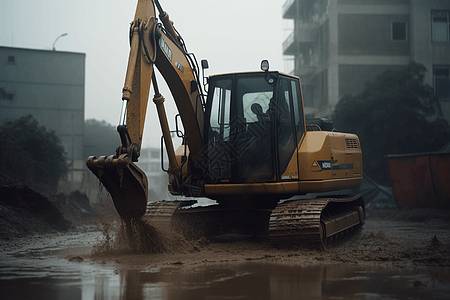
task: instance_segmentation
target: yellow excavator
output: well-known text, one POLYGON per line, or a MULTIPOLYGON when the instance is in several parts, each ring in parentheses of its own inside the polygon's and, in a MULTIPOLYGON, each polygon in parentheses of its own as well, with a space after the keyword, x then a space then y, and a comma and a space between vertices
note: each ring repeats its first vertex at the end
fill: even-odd
POLYGON ((274 245, 313 243, 324 243, 364 224, 365 202, 360 195, 339 195, 329 196, 329 192, 358 187, 362 181, 362 155, 358 136, 325 129, 316 124, 307 124, 305 120, 300 79, 295 76, 270 70, 268 60, 262 60, 261 71, 224 74, 205 77, 204 70, 209 67, 206 60, 201 61, 202 75, 194 55, 188 52, 183 39, 157 0, 139 0, 134 19, 130 28, 130 51, 122 98, 120 122, 117 128, 121 141, 115 155, 88 158, 86 164, 110 193, 116 209, 123 220, 131 222, 144 216, 156 220, 166 219, 174 226, 180 222, 191 225, 191 230, 185 230, 184 234, 222 234, 235 232, 266 235, 274 245), (153 100, 157 110, 168 160, 169 192, 174 195, 190 197, 206 197, 218 203, 204 207, 192 207, 193 200, 148 202, 148 183, 145 173, 135 165, 139 158, 148 99, 151 83, 155 92, 153 100), (176 124, 183 123, 174 132, 183 140, 182 145, 175 151, 164 106, 164 97, 160 94, 154 71, 155 66, 161 73, 171 92, 179 113, 176 117, 176 124), (328 196, 304 197, 310 193, 324 193, 328 196), (159 13, 157 19, 155 5, 159 13))

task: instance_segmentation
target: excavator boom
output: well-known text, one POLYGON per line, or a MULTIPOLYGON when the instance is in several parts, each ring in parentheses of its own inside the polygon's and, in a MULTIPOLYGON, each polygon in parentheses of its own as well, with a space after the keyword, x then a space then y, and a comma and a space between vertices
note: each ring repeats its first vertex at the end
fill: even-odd
POLYGON ((196 63, 187 52, 181 37, 174 28, 167 13, 162 10, 161 6, 157 0, 138 0, 135 16, 130 28, 130 50, 126 75, 122 95, 123 102, 118 129, 122 144, 116 149, 116 154, 108 157, 104 156, 97 158, 92 156, 87 159, 87 166, 100 180, 109 192, 121 217, 128 220, 142 216, 146 210, 148 191, 148 186, 146 174, 136 166, 141 146, 151 82, 155 90, 154 102, 156 106, 165 143, 169 158, 169 174, 176 183, 181 167, 176 159, 164 106, 164 98, 159 92, 154 71, 155 66, 160 70, 168 85, 175 100, 178 110, 183 112, 181 116, 186 136, 190 143, 189 152, 199 157, 203 147, 203 97, 199 83, 196 63), (155 2, 159 10, 162 23, 158 22, 155 10, 155 2))

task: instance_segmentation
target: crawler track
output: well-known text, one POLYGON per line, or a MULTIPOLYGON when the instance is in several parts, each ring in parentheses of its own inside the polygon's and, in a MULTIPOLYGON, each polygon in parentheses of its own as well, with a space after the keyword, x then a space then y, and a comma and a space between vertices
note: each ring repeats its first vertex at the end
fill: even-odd
POLYGON ((269 238, 271 243, 276 246, 282 247, 292 245, 324 245, 356 227, 360 226, 364 221, 364 202, 360 195, 354 195, 352 196, 344 196, 324 197, 305 200, 298 200, 286 202, 279 205, 275 208, 270 217, 269 226, 269 238))
POLYGON ((364 221, 364 202, 360 195, 342 196, 321 197, 312 199, 288 201, 278 205, 273 211, 265 209, 241 209, 223 208, 219 205, 190 208, 196 201, 161 201, 149 203, 145 217, 158 226, 169 226, 189 238, 198 238, 202 236, 208 237, 233 233, 257 236, 266 236, 274 246, 283 247, 294 245, 325 245, 341 236, 345 233, 361 225, 364 221))

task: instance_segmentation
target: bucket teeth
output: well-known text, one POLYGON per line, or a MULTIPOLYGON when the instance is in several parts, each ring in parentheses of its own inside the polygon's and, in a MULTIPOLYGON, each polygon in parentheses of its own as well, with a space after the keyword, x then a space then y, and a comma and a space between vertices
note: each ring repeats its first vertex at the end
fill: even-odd
POLYGON ((100 156, 98 159, 93 156, 89 157, 86 162, 87 167, 96 175, 111 195, 113 201, 117 211, 123 219, 128 220, 141 217, 145 214, 147 204, 148 188, 148 182, 145 173, 136 166, 125 153, 117 158, 113 156, 100 156))

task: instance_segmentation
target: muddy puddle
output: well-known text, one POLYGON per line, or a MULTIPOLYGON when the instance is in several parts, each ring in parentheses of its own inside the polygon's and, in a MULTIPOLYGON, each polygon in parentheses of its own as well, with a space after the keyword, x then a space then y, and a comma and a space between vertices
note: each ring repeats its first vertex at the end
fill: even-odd
POLYGON ((419 222, 398 214, 387 218, 387 211, 366 221, 363 232, 328 249, 301 248, 278 249, 266 242, 230 236, 224 239, 187 241, 177 234, 154 230, 151 224, 134 224, 131 233, 123 230, 121 223, 108 218, 99 221, 97 225, 72 232, 35 235, 28 238, 0 241, 0 299, 229 299, 450 299, 450 234, 447 214, 441 217, 433 211, 420 214, 423 220, 419 222))
POLYGON ((448 273, 428 272, 341 264, 304 266, 289 266, 270 263, 248 262, 235 264, 224 264, 202 267, 191 270, 172 267, 143 270, 124 270, 81 264, 63 266, 58 264, 45 268, 26 265, 11 267, 1 266, 0 291, 3 299, 156 299, 448 299, 450 291, 450 278, 448 273))
POLYGON ((266 244, 241 241, 208 244, 197 250, 175 253, 104 253, 100 255, 91 255, 101 233, 92 232, 51 235, 33 238, 18 245, 13 244, 1 253, 0 272, 0 299, 224 299, 448 299, 450 295, 450 271, 447 267, 440 269, 379 266, 375 264, 368 265, 342 262, 321 263, 320 255, 331 255, 309 250, 277 250, 266 244), (316 256, 320 259, 312 260, 316 256))

